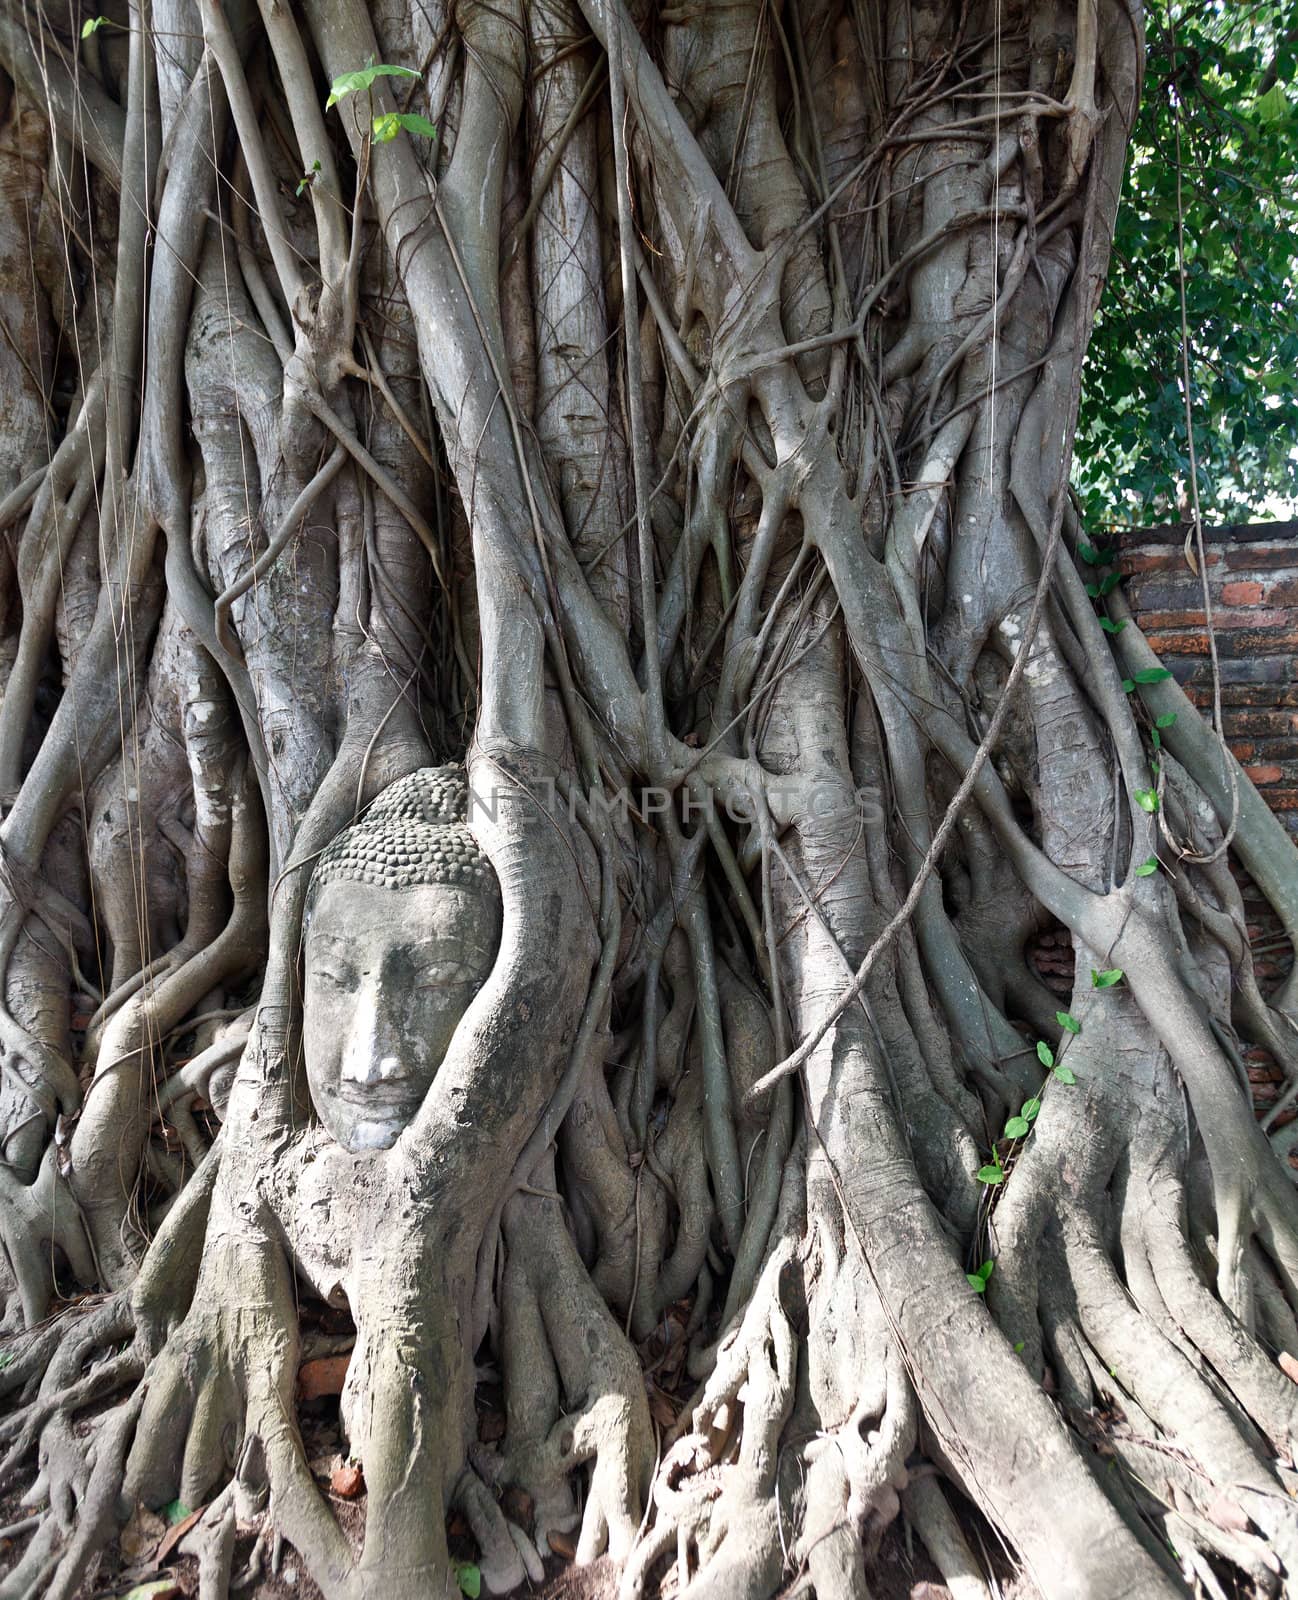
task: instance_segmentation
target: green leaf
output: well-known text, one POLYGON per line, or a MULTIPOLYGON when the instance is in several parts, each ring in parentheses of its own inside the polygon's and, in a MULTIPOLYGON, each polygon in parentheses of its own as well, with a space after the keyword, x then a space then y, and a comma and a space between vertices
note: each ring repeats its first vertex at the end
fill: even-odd
POLYGON ((1156 791, 1152 789, 1141 789, 1135 791, 1133 796, 1139 806, 1148 813, 1154 814, 1158 809, 1158 797, 1156 791))
POLYGON ((1083 561, 1090 565, 1102 565, 1103 558, 1095 548, 1084 541, 1079 540, 1077 544, 1077 552, 1083 561))
POLYGON ((1266 123, 1273 123, 1284 117, 1288 109, 1288 101, 1281 84, 1277 82, 1264 94, 1255 101, 1254 109, 1260 120, 1266 123))
POLYGON ((1044 1066, 1050 1069, 1054 1064, 1055 1058, 1053 1050, 1046 1041, 1038 1041, 1036 1045, 1036 1052, 1039 1059, 1044 1066))
POLYGON ((1112 635, 1117 635, 1125 628, 1126 623, 1125 619, 1116 623, 1110 618, 1106 616, 1100 619, 1100 625, 1103 631, 1112 635))
POLYGON ((1029 1122, 1034 1121, 1040 1112, 1042 1103, 1038 1097, 1031 1097, 1022 1104, 1020 1116, 1029 1122))
POLYGON ((1056 1020, 1063 1029, 1074 1036, 1081 1033, 1081 1024, 1067 1011, 1056 1011, 1056 1020))
POLYGON ((399 113, 398 118, 399 124, 404 131, 430 139, 437 139, 438 131, 435 125, 425 117, 414 113, 399 113))
POLYGON ((373 139, 378 143, 387 143, 395 139, 399 131, 405 131, 436 139, 437 130, 426 118, 412 113, 387 112, 374 117, 372 124, 373 139))
POLYGON ((1157 728, 1151 729, 1151 741, 1154 749, 1160 749, 1162 744, 1161 736, 1157 728))
POLYGON ((1168 712, 1157 717, 1155 724, 1156 728, 1161 729, 1169 728, 1175 724, 1177 719, 1177 714, 1174 712, 1168 712))
POLYGON ((378 77, 389 76, 419 78, 419 73, 406 67, 388 64, 371 64, 361 69, 341 74, 334 78, 326 104, 326 109, 330 109, 341 100, 351 94, 371 89, 378 77))
POLYGON ((173 1526, 191 1515, 191 1509, 178 1499, 171 1502, 162 1508, 161 1514, 168 1524, 173 1526))
POLYGON ((1147 877, 1157 873, 1160 863, 1155 855, 1151 855, 1148 859, 1135 868, 1136 876, 1147 877))
POLYGON ((1123 969, 1108 969, 1100 972, 1092 969, 1092 984, 1094 988, 1103 989, 1112 987, 1121 982, 1124 976, 1123 969))
POLYGON ((1025 1137, 1030 1131, 1030 1123, 1021 1116, 1015 1116, 1008 1119, 1005 1126, 1004 1137, 1011 1139, 1017 1139, 1025 1137))
POLYGON ((1133 692, 1135 687, 1134 680, 1128 678, 1124 678, 1121 685, 1124 693, 1129 694, 1133 692))
POLYGON ((154 1598, 174 1595, 177 1591, 176 1579, 168 1577, 150 1580, 134 1586, 126 1592, 122 1600, 154 1600, 154 1598))
POLYGON ((1075 1085, 1076 1079, 1072 1069, 1065 1064, 1059 1064, 1054 1069, 1054 1075, 1057 1080, 1067 1085, 1075 1085))
POLYGON ((1152 684, 1164 681, 1172 677, 1172 673, 1169 669, 1161 667, 1143 669, 1134 673, 1134 681, 1139 684, 1152 684))
POLYGON ((1021 1353, 1025 1347, 1025 1341, 1017 1341, 1013 1347, 1015 1353, 1021 1353))
POLYGON ((977 1271, 976 1275, 980 1277, 981 1281, 985 1283, 989 1280, 994 1270, 995 1264, 994 1260, 989 1259, 981 1264, 977 1271))
POLYGON ((998 1185, 1004 1181, 1004 1168, 998 1164, 994 1165, 988 1164, 979 1169, 977 1176, 978 1181, 988 1185, 998 1185))
POLYGON ((80 36, 83 40, 90 37, 109 21, 107 17, 100 15, 86 20, 82 26, 80 36))
POLYGON ((1103 578, 1099 586, 1100 597, 1108 596, 1122 581, 1122 573, 1114 571, 1108 574, 1103 578))
POLYGON ((474 1564, 460 1564, 456 1570, 457 1582, 462 1593, 469 1600, 477 1600, 481 1593, 482 1581, 480 1568, 474 1564))
POLYGON ((1094 583, 1087 583, 1084 590, 1091 599, 1096 600, 1100 597, 1100 588, 1098 584, 1094 583))

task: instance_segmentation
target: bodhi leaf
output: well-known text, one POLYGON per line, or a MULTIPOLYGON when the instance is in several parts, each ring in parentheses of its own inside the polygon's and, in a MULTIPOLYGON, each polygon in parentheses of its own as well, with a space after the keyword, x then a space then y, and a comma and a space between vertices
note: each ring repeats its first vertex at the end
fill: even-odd
POLYGON ((389 64, 370 64, 363 68, 338 75, 331 83, 330 93, 326 102, 326 109, 330 109, 345 97, 355 93, 370 90, 377 79, 384 76, 419 78, 419 73, 410 68, 389 64))

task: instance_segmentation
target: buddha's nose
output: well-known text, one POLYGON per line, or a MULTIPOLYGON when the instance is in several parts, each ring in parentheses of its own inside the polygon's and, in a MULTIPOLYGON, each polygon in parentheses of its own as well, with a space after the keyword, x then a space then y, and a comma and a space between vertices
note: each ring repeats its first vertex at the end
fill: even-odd
POLYGON ((409 1077, 409 1072, 399 1058, 393 1055, 381 1055, 370 1049, 348 1049, 344 1057, 341 1072, 343 1080, 367 1087, 403 1081, 409 1077))
POLYGON ((394 1041, 382 1021, 380 997, 367 994, 358 1005, 343 1053, 340 1078, 345 1082, 368 1088, 397 1083, 407 1079, 410 1075, 400 1056, 393 1048, 394 1041))

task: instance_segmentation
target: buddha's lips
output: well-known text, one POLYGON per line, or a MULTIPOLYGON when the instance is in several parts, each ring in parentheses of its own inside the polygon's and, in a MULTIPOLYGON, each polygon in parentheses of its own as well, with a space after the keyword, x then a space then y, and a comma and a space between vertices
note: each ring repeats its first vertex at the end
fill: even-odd
POLYGON ((386 1080, 370 1085, 361 1084, 348 1080, 341 1080, 337 1093, 339 1098, 350 1105, 362 1108, 371 1107, 375 1108, 398 1107, 408 1102, 416 1088, 413 1079, 407 1077, 396 1080, 386 1080))

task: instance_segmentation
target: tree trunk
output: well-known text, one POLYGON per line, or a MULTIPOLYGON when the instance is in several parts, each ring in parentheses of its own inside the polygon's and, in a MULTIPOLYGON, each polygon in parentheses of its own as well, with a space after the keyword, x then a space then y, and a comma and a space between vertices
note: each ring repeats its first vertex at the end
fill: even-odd
POLYGON ((1067 488, 1082 361, 1102 285, 1144 55, 1139 8, 1124 0, 813 0, 629 9, 619 0, 367 7, 354 0, 155 0, 88 19, 3 1, 0 559, 0 1306, 9 1335, 0 1448, 37 1511, 0 1598, 76 1593, 138 1504, 197 1506, 202 1600, 227 1592, 236 1532, 252 1523, 293 1543, 326 1598, 454 1593, 445 1514, 463 1512, 495 1593, 539 1575, 555 1534, 619 1563, 623 1595, 865 1597, 880 1538, 902 1513, 958 1597, 990 1593, 968 1537, 980 1517, 1046 1597, 1222 1593, 1227 1573, 1276 1594, 1297 1569, 1298 1211, 1285 1136, 1254 1121, 1241 1054, 1262 1044, 1298 1084, 1298 1005, 1257 992, 1230 852, 1292 927, 1298 859, 1213 731, 1168 684, 1077 522, 1067 488), (364 1526, 340 1522, 310 1475, 295 1412, 305 1306, 324 1301, 346 1320, 345 1442, 365 1481, 364 1526), (1055 996, 1031 963, 1033 936, 1055 922, 1072 936, 1074 994, 1055 996), (504 1385, 504 1439, 477 1442, 475 1382, 490 1367, 504 1385), (360 1129, 329 1112, 319 1064, 336 1056, 360 1129), (428 1054, 428 1082, 398 1117, 396 1097, 428 1054))

